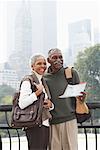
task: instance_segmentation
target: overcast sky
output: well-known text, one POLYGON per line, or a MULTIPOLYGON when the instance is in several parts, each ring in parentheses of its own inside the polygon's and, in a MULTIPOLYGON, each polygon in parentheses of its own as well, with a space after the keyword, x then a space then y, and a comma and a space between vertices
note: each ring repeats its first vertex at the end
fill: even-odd
MULTIPOLYGON (((90 19, 92 20, 95 27, 100 27, 100 4, 99 0, 57 0, 57 35, 58 47, 64 50, 68 45, 67 41, 68 37, 67 30, 68 23, 69 23, 80 20, 85 19, 90 19)), ((5 62, 7 59, 7 25, 8 21, 7 14, 8 12, 12 14, 14 13, 15 8, 11 7, 9 7, 9 11, 7 5, 7 1, 9 1, 8 3, 12 1, 24 1, 22 0, 0 0, 0 63, 5 62)), ((35 0, 37 1, 39 0, 35 0)), ((47 1, 49 0, 45 0, 47 1)), ((11 17, 12 19, 12 16, 11 17)))
POLYGON ((94 27, 95 28, 99 28, 100 26, 100 4, 99 0, 74 0, 68 1, 68 0, 66 1, 62 1, 64 2, 59 1, 58 6, 58 33, 59 31, 58 38, 58 47, 63 48, 61 49, 65 49, 68 45, 68 40, 65 39, 68 39, 68 35, 67 32, 68 34, 67 28, 69 23, 74 23, 72 22, 78 21, 84 19, 91 19, 92 23, 94 27))

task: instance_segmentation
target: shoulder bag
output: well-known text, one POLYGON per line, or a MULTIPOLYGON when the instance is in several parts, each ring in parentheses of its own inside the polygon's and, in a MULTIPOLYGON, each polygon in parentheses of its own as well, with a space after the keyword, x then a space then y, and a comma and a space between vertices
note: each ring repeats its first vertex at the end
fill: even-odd
MULTIPOLYGON (((23 109, 20 108, 18 103, 19 101, 20 89, 19 92, 16 92, 13 97, 12 113, 11 123, 11 127, 16 128, 29 127, 27 128, 31 127, 38 126, 36 125, 41 126, 42 124, 42 117, 43 103, 45 95, 43 92, 38 96, 38 100, 34 102, 32 103, 34 104, 29 105, 29 106, 23 109)), ((36 88, 36 86, 35 88, 33 84, 32 86, 33 80, 34 82, 34 77, 30 75, 25 79, 24 77, 24 80, 29 80, 31 84, 32 92, 34 88, 35 90, 36 88)), ((23 81, 22 79, 20 86, 20 88, 22 83, 23 81)))

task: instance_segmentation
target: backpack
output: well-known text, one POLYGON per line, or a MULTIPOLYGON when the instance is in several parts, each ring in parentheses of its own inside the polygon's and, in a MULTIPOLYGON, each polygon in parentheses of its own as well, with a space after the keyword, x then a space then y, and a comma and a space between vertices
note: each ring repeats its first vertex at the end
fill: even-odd
MULTIPOLYGON (((80 102, 80 100, 76 99, 76 113, 77 123, 81 123, 81 124, 87 120, 91 117, 91 114, 87 105, 85 102, 80 102)), ((74 67, 68 67, 66 68, 65 69, 65 73, 67 81, 69 84, 73 84, 72 75, 72 68, 74 67)))
POLYGON ((18 103, 19 103, 20 90, 22 82, 26 80, 30 81, 31 85, 32 92, 35 91, 36 91, 36 85, 35 87, 34 82, 37 82, 34 80, 34 76, 32 75, 27 75, 29 76, 25 76, 22 80, 20 84, 20 86, 19 91, 14 94, 13 99, 12 110, 11 123, 11 127, 16 128, 31 127, 38 126, 36 125, 41 126, 42 124, 42 113, 45 94, 43 92, 38 96, 38 100, 34 102, 30 105, 23 109, 20 108, 18 103))

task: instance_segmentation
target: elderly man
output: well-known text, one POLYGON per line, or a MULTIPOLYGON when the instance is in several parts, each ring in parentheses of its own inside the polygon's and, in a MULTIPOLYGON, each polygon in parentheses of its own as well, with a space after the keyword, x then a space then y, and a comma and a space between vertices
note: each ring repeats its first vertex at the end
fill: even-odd
MULTIPOLYGON (((52 102, 53 102, 55 107, 54 108, 51 112, 52 116, 51 125, 51 141, 50 150, 76 150, 78 149, 77 134, 77 122, 75 114, 75 107, 76 101, 75 97, 73 98, 64 98, 60 99, 59 96, 63 94, 64 91, 68 84, 65 74, 65 70, 63 66, 63 57, 61 52, 62 51, 56 48, 55 49, 51 49, 48 53, 48 57, 47 59, 50 64, 50 67, 48 68, 48 72, 45 76, 45 79, 49 88, 51 95, 52 102)), ((77 73, 73 68, 72 71, 72 80, 74 84, 78 84, 80 81, 79 82, 79 77, 77 73)), ((83 95, 81 98, 83 101, 84 97, 84 92, 83 95)))

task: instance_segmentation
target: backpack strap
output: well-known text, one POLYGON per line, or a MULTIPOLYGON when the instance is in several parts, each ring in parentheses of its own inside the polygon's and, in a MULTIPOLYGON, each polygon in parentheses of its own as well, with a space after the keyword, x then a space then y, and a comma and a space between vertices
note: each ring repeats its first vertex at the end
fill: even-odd
POLYGON ((74 68, 70 66, 66 68, 65 69, 65 74, 67 79, 72 79, 72 68, 74 68))

